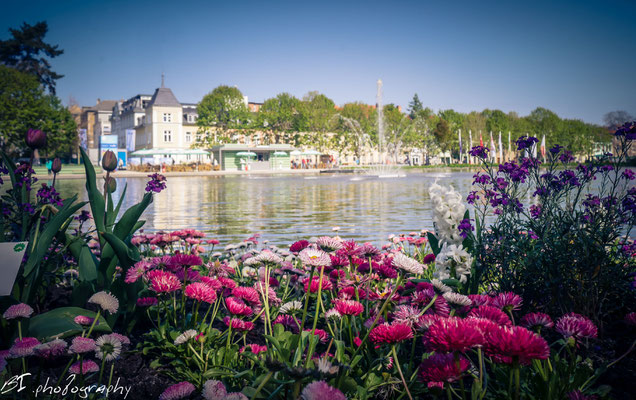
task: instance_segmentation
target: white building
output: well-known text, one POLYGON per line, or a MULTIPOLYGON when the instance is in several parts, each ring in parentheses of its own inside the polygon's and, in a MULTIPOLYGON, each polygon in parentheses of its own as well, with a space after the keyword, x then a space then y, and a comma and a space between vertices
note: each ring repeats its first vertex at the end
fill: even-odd
POLYGON ((118 148, 126 148, 126 131, 130 129, 135 129, 135 127, 141 125, 145 116, 145 110, 152 97, 151 95, 139 94, 125 101, 120 101, 115 104, 110 117, 112 133, 118 136, 118 148))

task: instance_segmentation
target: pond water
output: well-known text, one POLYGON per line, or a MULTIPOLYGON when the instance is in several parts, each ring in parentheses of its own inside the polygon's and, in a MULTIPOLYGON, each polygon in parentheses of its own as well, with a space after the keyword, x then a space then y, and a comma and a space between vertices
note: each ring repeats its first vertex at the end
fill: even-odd
MULTIPOLYGON (((453 186, 465 196, 470 189, 473 172, 428 172, 424 173, 410 173, 401 178, 379 178, 345 174, 301 176, 295 175, 197 177, 169 177, 166 190, 157 195, 144 214, 146 231, 169 230, 192 228, 207 232, 209 238, 217 238, 224 244, 245 239, 255 233, 274 244, 287 245, 298 239, 324 235, 334 235, 333 227, 339 227, 338 236, 364 241, 384 242, 389 234, 396 234, 433 228, 431 220, 431 206, 427 188, 438 179, 440 184, 453 186)), ((117 178, 117 199, 126 183, 128 187, 123 208, 129 207, 142 198, 147 178, 117 178)), ((62 180, 55 184, 64 197, 77 193, 85 200, 84 180, 62 180)))

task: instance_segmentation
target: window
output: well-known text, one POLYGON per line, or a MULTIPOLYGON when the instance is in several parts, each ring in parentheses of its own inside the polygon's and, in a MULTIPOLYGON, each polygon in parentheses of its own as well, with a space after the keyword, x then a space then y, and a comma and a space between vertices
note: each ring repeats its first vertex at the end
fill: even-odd
POLYGON ((186 132, 185 138, 185 142, 188 143, 192 142, 191 141, 191 134, 188 132, 186 132))
POLYGON ((171 122, 171 114, 169 113, 163 113, 163 122, 171 122))
POLYGON ((172 141, 172 137, 171 132, 170 130, 164 130, 164 142, 170 142, 172 141))

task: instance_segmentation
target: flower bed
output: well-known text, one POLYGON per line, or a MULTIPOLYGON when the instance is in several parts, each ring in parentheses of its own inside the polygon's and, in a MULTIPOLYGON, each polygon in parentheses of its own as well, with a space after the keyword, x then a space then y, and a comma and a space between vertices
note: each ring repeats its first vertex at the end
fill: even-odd
MULTIPOLYGON (((561 197, 561 188, 579 188, 584 177, 565 173, 540 174, 538 159, 525 159, 476 176, 469 202, 475 203, 474 216, 454 189, 435 184, 430 187, 435 232, 413 232, 392 237, 382 248, 333 236, 300 240, 284 248, 260 243, 259 234, 219 249, 221 243, 196 230, 144 233, 139 218, 152 199, 166 187, 165 176, 152 174, 142 201, 119 215, 122 199, 114 199, 109 158, 102 162, 107 174, 105 188, 97 188, 93 167, 86 163, 88 197, 92 216, 86 211, 72 217, 85 203, 59 198, 53 187, 42 187, 31 204, 29 193, 34 182, 28 165, 15 168, 4 158, 13 185, 5 199, 5 239, 29 239, 28 252, 11 297, 3 303, 1 369, 5 395, 21 398, 26 392, 52 398, 73 395, 171 399, 337 399, 502 398, 579 399, 620 397, 632 387, 623 377, 607 377, 618 363, 633 377, 636 318, 634 311, 634 244, 620 235, 635 221, 631 186, 594 208, 585 204, 573 214, 578 224, 569 226, 591 236, 589 222, 602 217, 614 223, 614 232, 604 225, 605 239, 590 250, 607 251, 603 271, 580 269, 564 288, 613 273, 617 282, 614 287, 596 286, 596 297, 605 301, 620 289, 623 300, 609 311, 584 299, 568 301, 537 297, 535 286, 545 285, 543 281, 528 282, 531 268, 519 254, 538 248, 545 252, 549 229, 518 231, 526 223, 550 227, 550 214, 566 220, 568 203, 557 201, 535 185, 544 225, 533 222, 538 209, 522 204, 521 186, 535 168, 538 181, 548 180, 549 192, 561 197), (498 219, 488 230, 482 226, 489 206, 498 219), (77 221, 74 232, 66 232, 73 217, 77 221), (511 264, 506 252, 517 255, 511 264)), ((632 173, 614 167, 614 179, 600 167, 591 174, 621 185, 634 179, 632 173)), ((583 250, 574 242, 569 252, 580 258, 583 250)), ((486 149, 474 148, 473 155, 486 158, 486 149)), ((518 148, 523 151, 532 141, 523 137, 518 148)), ((553 161, 567 154, 555 149, 553 161)), ((571 261, 580 268, 584 263, 578 258, 571 261)))

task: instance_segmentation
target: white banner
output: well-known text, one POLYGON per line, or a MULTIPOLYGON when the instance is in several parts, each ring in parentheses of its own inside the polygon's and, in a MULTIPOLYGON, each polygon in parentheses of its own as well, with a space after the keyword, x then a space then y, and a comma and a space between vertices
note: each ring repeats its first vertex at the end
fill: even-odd
POLYGON ((126 132, 126 151, 131 152, 135 151, 135 130, 133 129, 127 129, 126 132))

